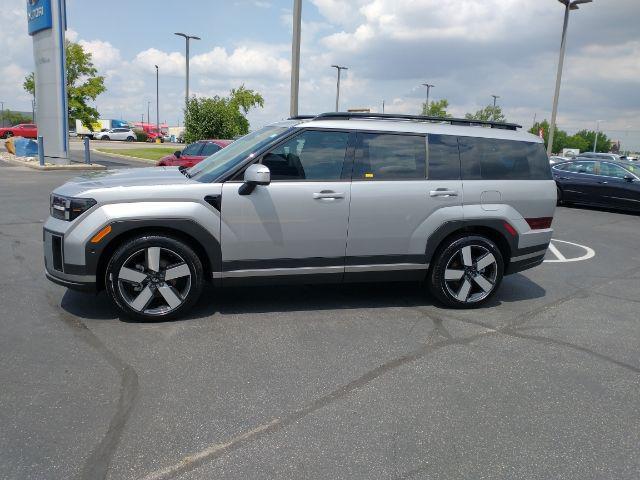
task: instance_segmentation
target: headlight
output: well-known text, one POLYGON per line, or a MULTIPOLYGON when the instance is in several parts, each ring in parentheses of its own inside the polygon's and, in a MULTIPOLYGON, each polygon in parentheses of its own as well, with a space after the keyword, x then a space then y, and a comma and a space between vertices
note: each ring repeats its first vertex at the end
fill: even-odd
POLYGON ((97 203, 94 199, 88 198, 73 198, 52 194, 50 198, 50 212, 52 217, 63 220, 72 221, 97 203))

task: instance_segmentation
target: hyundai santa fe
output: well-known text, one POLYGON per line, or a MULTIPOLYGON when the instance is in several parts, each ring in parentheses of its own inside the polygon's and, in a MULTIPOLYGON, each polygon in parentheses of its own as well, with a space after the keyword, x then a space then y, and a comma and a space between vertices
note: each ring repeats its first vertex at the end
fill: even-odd
MULTIPOLYGON (((479 307, 496 293, 503 277, 541 264, 552 236, 551 224, 556 202, 556 188, 542 141, 513 124, 399 115, 330 113, 275 123, 247 135, 190 168, 162 167, 96 172, 64 184, 50 195, 50 215, 44 226, 45 275, 51 280, 74 290, 105 291, 122 314, 141 320, 156 320, 183 315, 198 300, 206 281, 218 287, 249 284, 388 281, 423 281, 435 299, 450 308, 479 307)), ((212 301, 224 291, 214 287, 212 301)))

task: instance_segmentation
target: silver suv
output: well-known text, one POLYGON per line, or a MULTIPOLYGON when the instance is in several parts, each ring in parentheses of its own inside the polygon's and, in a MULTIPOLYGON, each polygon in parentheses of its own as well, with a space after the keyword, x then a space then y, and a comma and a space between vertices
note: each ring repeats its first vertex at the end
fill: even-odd
POLYGON ((45 275, 52 281, 76 289, 95 291, 105 288, 112 301, 125 315, 146 321, 182 315, 198 300, 206 280, 217 286, 288 282, 425 281, 433 296, 445 306, 466 308, 482 305, 497 291, 503 276, 541 264, 552 235, 551 223, 556 203, 556 188, 541 139, 518 130, 518 125, 410 116, 333 113, 275 123, 249 134, 191 168, 163 167, 106 171, 75 179, 56 189, 51 196, 51 214, 44 226, 45 275))

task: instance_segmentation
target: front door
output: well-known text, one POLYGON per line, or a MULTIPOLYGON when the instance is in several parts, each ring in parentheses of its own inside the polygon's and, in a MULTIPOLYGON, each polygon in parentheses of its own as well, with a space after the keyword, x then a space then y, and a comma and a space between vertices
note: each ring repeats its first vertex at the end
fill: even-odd
POLYGON ((462 209, 462 183, 460 179, 460 162, 456 136, 433 136, 429 159, 429 168, 432 173, 431 178, 427 178, 427 140, 425 135, 380 133, 364 133, 358 133, 352 188, 345 279, 355 281, 399 278, 408 280, 424 278, 427 272, 426 243, 433 230, 448 218, 447 207, 462 209))
POLYGON ((240 195, 241 180, 224 183, 222 197, 222 238, 223 278, 298 276, 302 282, 329 280, 336 281, 342 280, 349 213, 351 160, 348 146, 352 136, 349 132, 313 130, 304 131, 282 142, 257 160, 270 168, 272 182, 266 186, 258 186, 248 195, 240 195))

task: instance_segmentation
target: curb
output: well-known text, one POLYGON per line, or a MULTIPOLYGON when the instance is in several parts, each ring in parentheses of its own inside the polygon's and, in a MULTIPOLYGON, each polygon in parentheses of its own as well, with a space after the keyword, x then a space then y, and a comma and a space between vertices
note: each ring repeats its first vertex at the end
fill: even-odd
POLYGON ((35 162, 26 162, 13 158, 3 157, 0 159, 14 165, 21 166, 36 170, 44 171, 61 170, 59 171, 70 170, 105 170, 106 166, 99 164, 89 164, 91 165, 77 163, 60 165, 52 164, 42 166, 35 162))
POLYGON ((105 152, 99 149, 91 149, 91 151, 101 155, 110 156, 110 157, 126 159, 149 163, 154 165, 160 160, 154 160, 126 155, 112 153, 110 152, 105 152))

